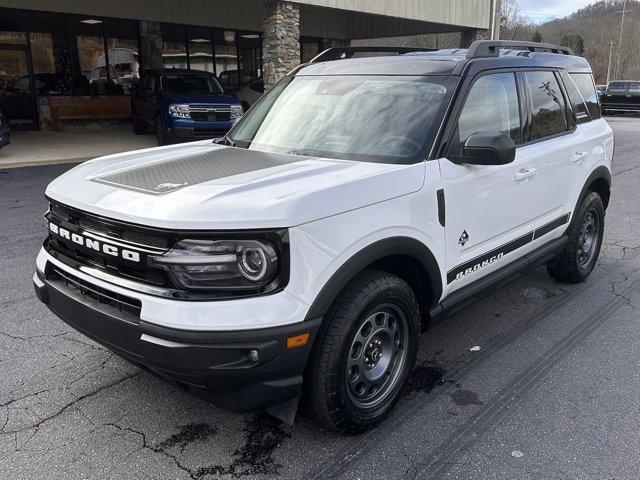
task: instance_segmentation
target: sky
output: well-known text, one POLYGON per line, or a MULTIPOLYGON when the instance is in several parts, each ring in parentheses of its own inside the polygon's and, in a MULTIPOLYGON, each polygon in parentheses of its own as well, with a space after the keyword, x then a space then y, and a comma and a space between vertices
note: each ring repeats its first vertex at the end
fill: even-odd
POLYGON ((540 23, 557 18, 566 16, 587 5, 595 2, 595 0, 520 0, 520 5, 523 16, 536 23, 540 23))

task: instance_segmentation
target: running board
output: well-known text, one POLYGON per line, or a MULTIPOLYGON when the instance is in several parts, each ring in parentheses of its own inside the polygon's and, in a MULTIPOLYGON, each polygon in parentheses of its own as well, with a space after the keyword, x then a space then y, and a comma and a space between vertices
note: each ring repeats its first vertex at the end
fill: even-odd
POLYGON ((521 276, 554 259, 560 254, 568 241, 568 237, 563 236, 540 247, 535 250, 488 275, 452 293, 429 311, 430 317, 429 327, 435 325, 445 317, 461 310, 482 299, 521 276))

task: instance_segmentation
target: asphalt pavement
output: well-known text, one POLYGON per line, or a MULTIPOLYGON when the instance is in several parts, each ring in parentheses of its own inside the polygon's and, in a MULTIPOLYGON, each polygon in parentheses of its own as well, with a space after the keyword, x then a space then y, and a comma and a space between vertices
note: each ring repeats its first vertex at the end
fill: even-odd
POLYGON ((47 206, 43 194, 46 184, 71 166, 66 165, 0 170, 0 479, 130 479, 297 478, 392 479, 640 479, 640 155, 640 117, 607 117, 616 134, 612 197, 606 218, 605 240, 599 263, 587 283, 571 286, 552 281, 543 267, 427 331, 422 338, 418 366, 406 393, 389 419, 377 429, 357 437, 343 437, 320 429, 311 419, 300 417, 290 427, 262 413, 239 415, 216 408, 141 371, 66 326, 36 300, 31 283, 36 253, 45 235, 42 215, 47 206))

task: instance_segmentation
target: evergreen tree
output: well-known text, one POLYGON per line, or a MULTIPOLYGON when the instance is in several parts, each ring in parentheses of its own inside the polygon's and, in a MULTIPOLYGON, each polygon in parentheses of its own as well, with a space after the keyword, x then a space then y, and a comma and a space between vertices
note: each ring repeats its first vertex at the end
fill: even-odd
POLYGON ((543 42, 543 37, 541 33, 537 28, 534 32, 534 33, 532 36, 531 41, 540 43, 543 42))
POLYGON ((582 56, 584 55, 585 47, 584 38, 579 34, 567 34, 562 37, 561 44, 563 46, 570 47, 573 51, 575 55, 582 56))

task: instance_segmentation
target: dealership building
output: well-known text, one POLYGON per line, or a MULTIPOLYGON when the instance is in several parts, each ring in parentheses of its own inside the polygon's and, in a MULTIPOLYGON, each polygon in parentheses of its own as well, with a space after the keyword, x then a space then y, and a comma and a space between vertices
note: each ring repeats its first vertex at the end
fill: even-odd
POLYGON ((233 93, 262 76, 267 87, 301 63, 311 59, 326 47, 348 45, 355 40, 433 34, 457 33, 459 46, 465 46, 475 39, 495 35, 498 0, 301 0, 293 2, 276 0, 45 0, 0 0, 0 104, 10 118, 12 128, 51 129, 53 112, 61 101, 73 101, 78 119, 91 119, 92 115, 125 118, 130 114, 128 96, 131 85, 145 68, 189 68, 213 72, 228 91, 233 93))

